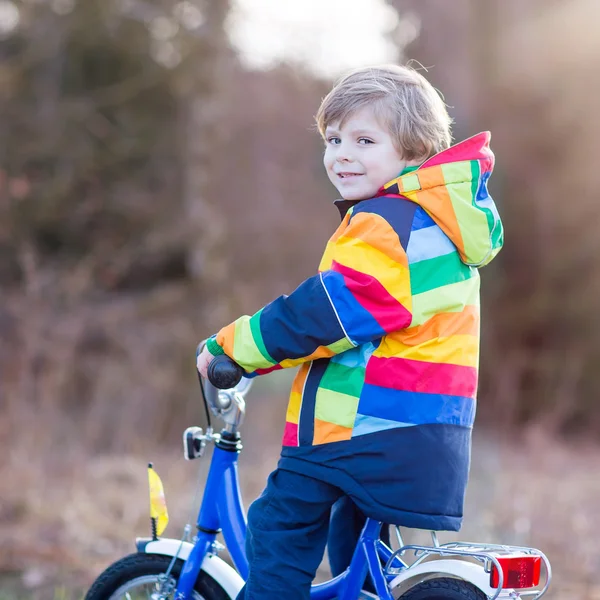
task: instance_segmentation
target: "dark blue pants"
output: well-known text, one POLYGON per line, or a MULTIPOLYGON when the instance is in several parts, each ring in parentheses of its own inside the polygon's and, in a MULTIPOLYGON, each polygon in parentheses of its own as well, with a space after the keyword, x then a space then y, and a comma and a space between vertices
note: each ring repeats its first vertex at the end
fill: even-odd
POLYGON ((270 475, 265 491, 250 507, 248 514, 248 526, 246 542, 246 550, 250 568, 247 582, 237 600, 309 600, 310 587, 323 556, 328 532, 331 507, 343 494, 339 489, 324 482, 293 472, 277 469, 270 475))
MULTIPOLYGON (((356 506, 348 496, 343 496, 334 505, 332 509, 327 545, 329 562, 332 574, 334 577, 345 571, 349 566, 357 543, 367 518, 356 506)), ((380 536, 382 541, 389 547, 390 545, 389 526, 384 524, 380 536)), ((375 589, 370 577, 368 575, 362 589, 374 593, 375 589)))
MULTIPOLYGON (((324 482, 294 472, 278 469, 271 474, 264 492, 250 507, 248 514, 248 524, 246 550, 250 568, 247 583, 238 596, 238 600, 309 600, 310 587, 323 556, 326 543, 329 542, 329 558, 333 575, 343 572, 348 566, 366 518, 339 489, 324 482)), ((369 589, 370 581, 364 586, 369 589)))

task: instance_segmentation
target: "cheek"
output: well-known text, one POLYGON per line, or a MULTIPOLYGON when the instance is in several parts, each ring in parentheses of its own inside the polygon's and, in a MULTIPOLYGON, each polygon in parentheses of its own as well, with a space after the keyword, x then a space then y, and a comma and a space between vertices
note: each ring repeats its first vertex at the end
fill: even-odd
POLYGON ((405 162, 394 152, 389 152, 384 156, 382 157, 379 166, 379 174, 381 178, 385 179, 384 183, 399 176, 405 165, 405 162))

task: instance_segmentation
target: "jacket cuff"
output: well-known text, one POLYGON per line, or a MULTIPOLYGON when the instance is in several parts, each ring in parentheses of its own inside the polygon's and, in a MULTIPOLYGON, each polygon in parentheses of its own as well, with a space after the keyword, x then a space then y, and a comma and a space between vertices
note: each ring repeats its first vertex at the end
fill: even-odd
POLYGON ((207 340, 206 345, 207 350, 214 356, 225 354, 223 348, 218 344, 216 340, 216 336, 212 336, 207 340))

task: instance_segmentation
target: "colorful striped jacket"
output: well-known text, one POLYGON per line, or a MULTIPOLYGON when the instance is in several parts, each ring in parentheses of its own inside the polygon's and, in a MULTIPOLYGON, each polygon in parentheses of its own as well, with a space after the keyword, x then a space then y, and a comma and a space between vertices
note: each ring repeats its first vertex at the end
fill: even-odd
POLYGON ((498 213, 486 187, 495 160, 489 146, 489 133, 481 133, 430 158, 419 168, 385 184, 375 198, 341 205, 348 209, 341 224, 328 243, 317 274, 304 282, 291 295, 278 298, 253 315, 239 318, 210 339, 209 348, 214 354, 225 352, 249 373, 260 374, 300 364, 291 392, 279 466, 331 482, 347 492, 367 515, 384 521, 417 528, 459 530, 470 461, 471 430, 475 414, 479 344, 479 268, 489 262, 503 246, 503 229, 498 213))

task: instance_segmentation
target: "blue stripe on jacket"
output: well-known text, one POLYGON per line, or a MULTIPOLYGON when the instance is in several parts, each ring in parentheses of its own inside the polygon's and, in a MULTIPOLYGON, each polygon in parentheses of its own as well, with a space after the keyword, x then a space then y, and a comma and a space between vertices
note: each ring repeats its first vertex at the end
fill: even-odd
POLYGON ((474 399, 457 396, 404 391, 376 386, 371 384, 364 384, 357 412, 363 415, 371 416, 398 422, 405 425, 415 425, 432 423, 449 424, 471 427, 474 419, 476 403, 474 399))
POLYGON ((373 213, 379 215, 385 219, 398 235, 402 248, 406 250, 411 231, 411 224, 416 211, 419 207, 408 199, 398 198, 391 202, 389 198, 383 197, 378 197, 373 199, 362 201, 355 207, 350 218, 350 223, 357 214, 364 213, 373 213))
POLYGON ((269 355, 277 362, 309 356, 320 346, 325 346, 343 339, 345 336, 318 274, 306 280, 289 296, 283 295, 266 306, 261 312, 260 323, 267 323, 268 327, 261 326, 263 342, 269 355))
POLYGON ((313 360, 305 383, 301 409, 299 419, 298 439, 300 445, 312 445, 314 436, 314 417, 317 391, 322 378, 329 363, 329 358, 313 360))

